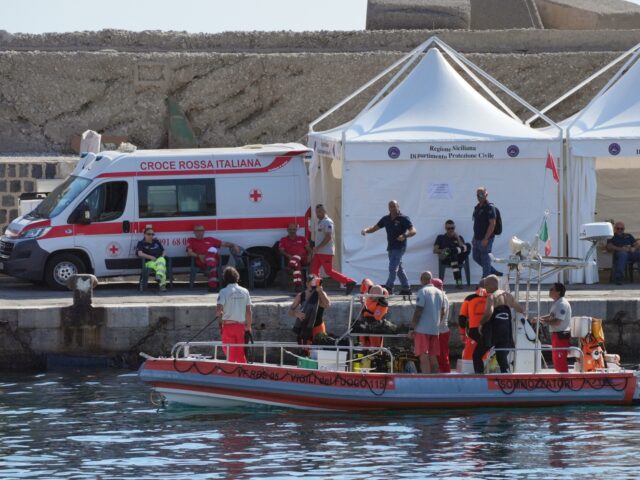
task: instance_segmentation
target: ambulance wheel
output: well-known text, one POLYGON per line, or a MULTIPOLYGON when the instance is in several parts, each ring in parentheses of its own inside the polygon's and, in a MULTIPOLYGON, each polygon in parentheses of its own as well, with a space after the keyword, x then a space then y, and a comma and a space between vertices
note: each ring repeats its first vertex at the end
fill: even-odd
POLYGON ((277 272, 276 261, 275 256, 270 249, 257 248, 248 250, 253 255, 250 260, 254 278, 254 283, 260 286, 267 286, 271 285, 277 272))
POLYGON ((77 255, 67 253, 61 253, 51 257, 47 263, 45 274, 45 282, 51 289, 60 290, 65 290, 68 288, 66 284, 67 280, 73 275, 85 273, 88 272, 84 263, 77 255))

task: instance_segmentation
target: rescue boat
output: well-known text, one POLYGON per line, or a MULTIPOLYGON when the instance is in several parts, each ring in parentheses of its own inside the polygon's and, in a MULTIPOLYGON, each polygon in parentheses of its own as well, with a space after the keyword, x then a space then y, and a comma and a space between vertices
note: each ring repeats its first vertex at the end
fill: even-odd
MULTIPOLYGON (((572 324, 572 334, 581 341, 581 347, 568 347, 576 361, 568 373, 559 373, 552 369, 544 368, 542 352, 553 347, 541 344, 538 333, 523 316, 516 316, 513 327, 515 348, 510 349, 511 373, 489 373, 478 375, 461 368, 456 372, 432 375, 398 373, 393 351, 385 347, 358 347, 350 343, 346 346, 305 346, 303 351, 296 343, 261 342, 243 346, 262 353, 260 361, 248 363, 230 363, 224 359, 224 345, 220 342, 182 342, 175 345, 169 358, 147 356, 139 371, 140 379, 146 383, 169 404, 224 408, 247 406, 271 406, 301 409, 351 411, 486 407, 539 407, 586 404, 627 405, 640 402, 640 372, 620 367, 618 355, 609 355, 607 364, 604 350, 594 347, 592 325, 596 323, 589 317, 577 317, 572 324), (360 353, 389 359, 387 372, 373 372, 366 368, 356 368, 360 353), (290 356, 298 357, 296 366, 287 364, 290 356), (311 359, 303 357, 309 352, 311 359)), ((532 247, 523 255, 523 242, 515 241, 515 255, 503 261, 515 275, 515 295, 519 295, 522 271, 536 274, 527 276, 525 302, 528 306, 532 278, 536 279, 539 311, 540 285, 543 280, 562 270, 585 267, 594 249, 589 251, 584 259, 541 258, 532 247)), ((611 224, 592 224, 583 226, 583 238, 594 242, 612 235, 611 224)), ((351 321, 344 337, 349 339, 362 334, 351 334, 351 321)))
POLYGON ((148 383, 169 404, 224 408, 263 405, 301 409, 351 411, 478 407, 531 407, 588 404, 628 405, 638 401, 638 373, 633 371, 574 373, 559 374, 551 370, 528 374, 509 373, 476 375, 455 373, 432 375, 341 371, 337 370, 323 370, 256 363, 238 364, 188 355, 184 357, 164 358, 148 358, 141 367, 139 374, 142 381, 148 383))

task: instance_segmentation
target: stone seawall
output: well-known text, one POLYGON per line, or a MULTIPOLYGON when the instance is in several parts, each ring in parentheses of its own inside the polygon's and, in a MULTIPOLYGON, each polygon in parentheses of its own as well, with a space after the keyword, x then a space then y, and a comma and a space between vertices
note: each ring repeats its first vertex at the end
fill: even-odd
MULTIPOLYGON (((167 98, 174 97, 185 113, 201 148, 303 140, 311 121, 403 55, 392 52, 291 54, 164 53, 150 54, 83 52, 0 52, 0 72, 2 85, 0 97, 0 152, 70 152, 72 136, 90 128, 106 135, 124 136, 141 148, 167 148, 167 98)), ((612 59, 616 53, 469 54, 468 58, 533 104, 543 107, 612 59)), ((362 108, 375 92, 375 88, 358 98, 320 127, 331 127, 346 121, 362 108)), ((584 105, 600 84, 595 84, 581 91, 572 102, 567 102, 553 112, 556 118, 565 118, 584 105)))
MULTIPOLYGON (((114 305, 96 307, 84 320, 70 315, 70 307, 8 308, 0 309, 0 370, 43 368, 47 354, 107 357, 115 365, 135 366, 140 360, 138 353, 142 351, 152 355, 168 355, 173 344, 190 339, 210 322, 214 315, 214 306, 201 304, 183 305, 114 305)), ((640 300, 610 299, 579 299, 571 300, 574 315, 584 315, 603 318, 607 348, 610 353, 620 353, 627 364, 640 358, 637 347, 640 342, 640 300)), ((264 302, 254 306, 254 336, 256 341, 296 341, 291 329, 294 320, 286 314, 290 303, 264 302)), ((337 301, 325 315, 328 331, 338 335, 345 331, 349 308, 349 302, 337 301)), ((402 328, 407 329, 414 309, 413 305, 405 302, 390 306, 390 318, 402 328)), ((453 358, 460 355, 461 347, 455 324, 461 302, 453 302, 451 316, 451 349, 453 358)), ((196 339, 203 341, 219 339, 218 325, 213 325, 196 339)))
MULTIPOLYGON (((295 34, 290 32, 205 35, 191 35, 178 33, 105 31, 96 33, 17 35, 0 39, 0 152, 70 152, 72 137, 89 128, 106 135, 124 136, 141 148, 160 148, 168 146, 166 100, 173 97, 185 112, 201 147, 303 140, 309 122, 435 33, 535 106, 546 105, 617 55, 640 41, 640 31, 588 32, 512 30, 475 32, 453 31, 325 32, 295 34)), ((552 112, 557 119, 565 118, 584 105, 599 85, 593 86, 552 112)), ((352 117, 375 92, 375 88, 348 106, 323 126, 334 126, 352 117)))

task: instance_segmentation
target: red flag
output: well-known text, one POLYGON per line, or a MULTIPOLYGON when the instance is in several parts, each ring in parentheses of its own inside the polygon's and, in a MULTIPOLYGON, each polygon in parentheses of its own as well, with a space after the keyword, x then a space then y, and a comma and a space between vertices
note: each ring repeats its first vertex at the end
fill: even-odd
POLYGON ((554 158, 550 152, 549 150, 548 153, 546 163, 546 168, 551 170, 552 172, 553 177, 557 184, 558 182, 559 184, 559 176, 555 163, 554 158))

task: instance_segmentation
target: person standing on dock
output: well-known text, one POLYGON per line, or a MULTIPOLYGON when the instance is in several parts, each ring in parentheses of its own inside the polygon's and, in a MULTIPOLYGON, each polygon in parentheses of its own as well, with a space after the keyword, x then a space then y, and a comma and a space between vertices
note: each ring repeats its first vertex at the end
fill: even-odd
POLYGON ((346 276, 339 272, 333 269, 332 262, 335 254, 334 235, 334 222, 327 214, 325 208, 321 203, 316 206, 316 214, 318 221, 317 229, 316 246, 312 249, 313 256, 311 264, 311 274, 315 275, 319 277, 321 266, 326 274, 346 287, 346 295, 350 295, 356 284, 355 280, 346 276))
MULTIPOLYGON (((226 285, 218 295, 216 311, 216 316, 219 320, 221 325, 221 339, 223 344, 245 344, 245 332, 251 332, 252 320, 252 304, 248 290, 238 285, 240 275, 234 267, 226 267, 223 273, 223 280, 226 285)), ((224 348, 227 361, 237 363, 246 363, 245 346, 229 346, 224 348)))
POLYGON ((491 274, 502 276, 502 273, 494 269, 491 263, 490 253, 491 253, 494 240, 496 234, 500 234, 502 230, 501 220, 499 220, 499 213, 496 207, 488 201, 488 192, 486 188, 481 186, 477 188, 476 194, 478 202, 474 209, 473 216, 473 228, 474 234, 472 244, 472 256, 474 260, 483 270, 482 276, 484 278, 491 274))
POLYGON ((416 305, 409 332, 409 336, 414 342, 414 353, 419 359, 421 374, 438 373, 439 335, 439 325, 445 313, 444 308, 445 304, 443 292, 431 284, 432 274, 428 270, 421 274, 420 280, 423 287, 416 294, 416 305))
POLYGON ((414 236, 416 234, 416 230, 408 216, 401 214, 398 200, 391 200, 388 204, 389 214, 384 216, 374 225, 361 230, 361 234, 364 236, 369 233, 373 233, 384 227, 387 234, 387 249, 389 261, 389 274, 385 286, 389 293, 393 293, 393 287, 397 276, 401 283, 401 290, 398 294, 405 295, 411 294, 409 282, 402 265, 402 259, 407 247, 407 238, 414 236))
POLYGON ((549 296, 553 301, 549 314, 538 318, 541 323, 548 325, 551 333, 552 353, 552 358, 554 367, 557 372, 564 373, 568 372, 568 364, 567 357, 571 339, 570 330, 570 325, 572 312, 570 304, 564 297, 567 289, 563 283, 557 282, 552 285, 549 291, 549 296))

